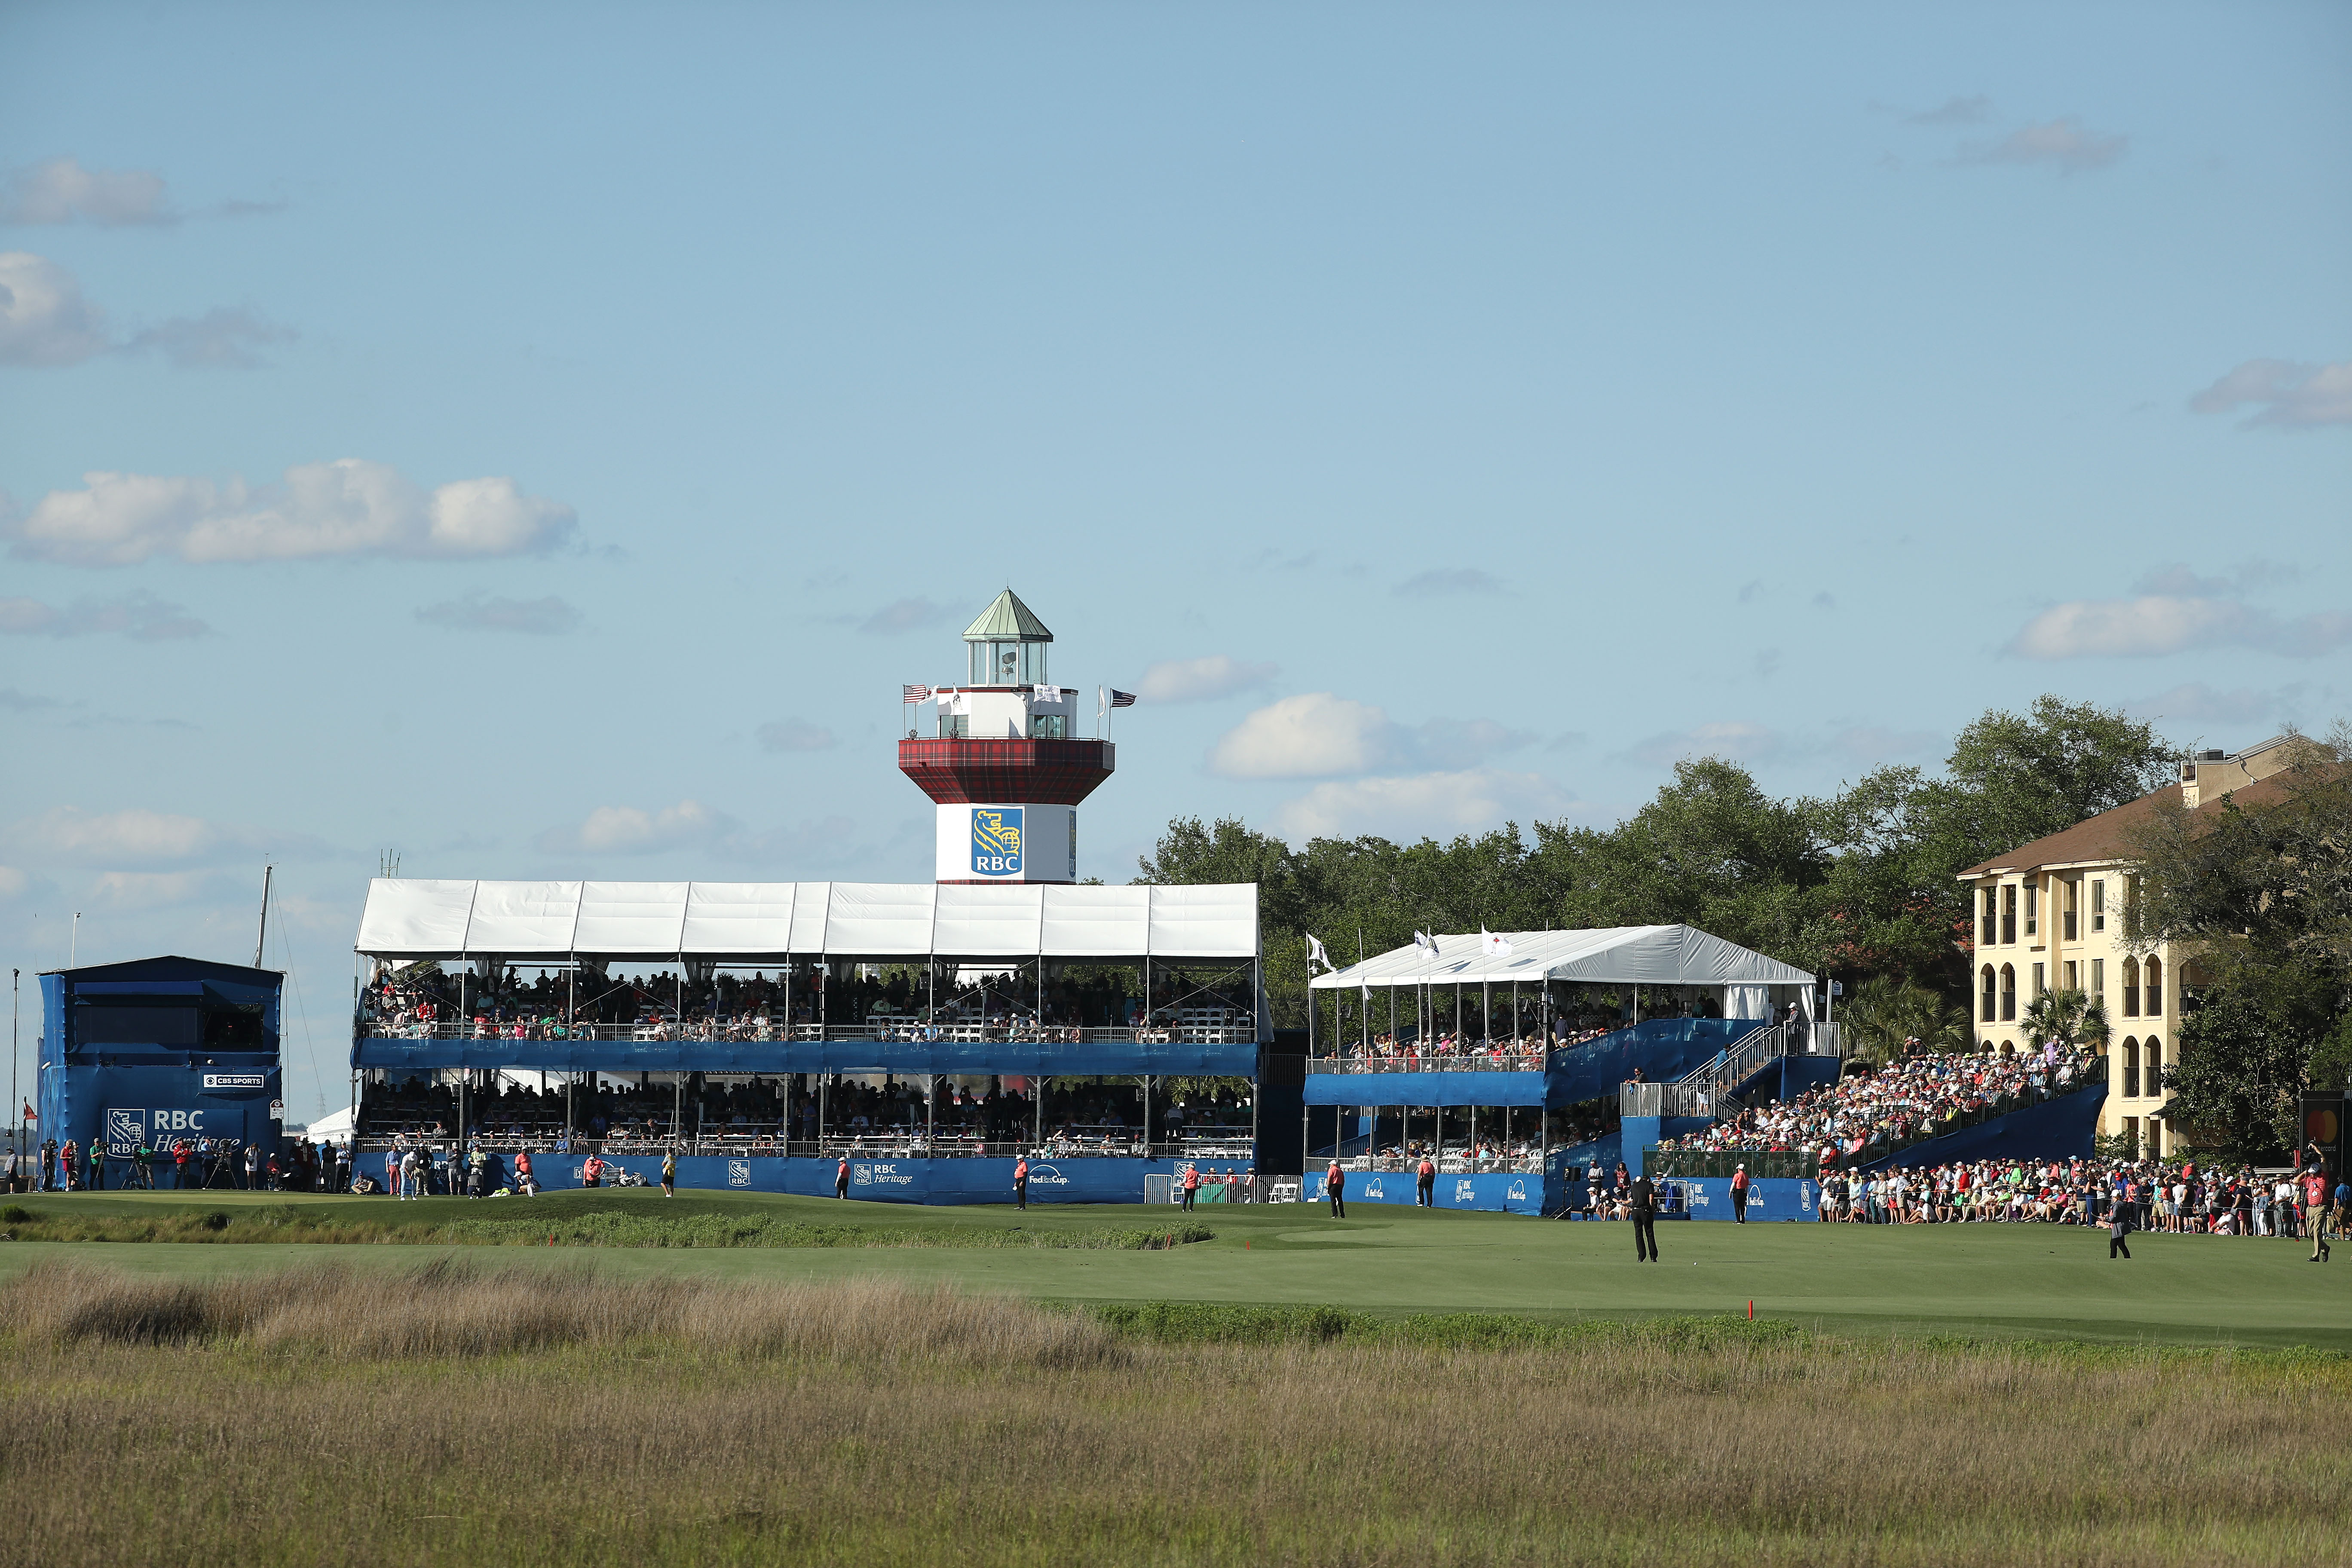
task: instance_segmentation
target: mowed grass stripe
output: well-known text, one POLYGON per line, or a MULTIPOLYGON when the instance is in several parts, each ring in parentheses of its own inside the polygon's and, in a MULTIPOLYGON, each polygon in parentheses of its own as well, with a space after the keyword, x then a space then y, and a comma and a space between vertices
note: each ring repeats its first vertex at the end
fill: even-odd
MULTIPOLYGON (((2048 1226, 1895 1227, 1693 1224, 1661 1226, 1664 1262, 1636 1263, 1629 1226, 1359 1204, 1343 1222, 1308 1205, 1202 1210, 1216 1239, 1157 1252, 902 1248, 688 1250, 595 1249, 596 1267, 625 1278, 687 1271, 710 1278, 803 1281, 877 1279, 1072 1301, 1190 1300, 1266 1305, 1328 1304, 1381 1313, 1506 1311, 1553 1317, 1742 1313, 1751 1299, 1759 1313, 1854 1335, 1941 1333, 2179 1343, 2312 1344, 2352 1351, 2352 1248, 2326 1266, 2305 1263, 2303 1245, 2277 1239, 2141 1236, 2131 1262, 2107 1260, 2104 1233, 2048 1226)), ((699 1194, 673 1200, 634 1190, 467 1203, 244 1194, 97 1194, 16 1200, 41 1207, 84 1204, 132 1213, 152 1206, 324 1205, 360 1217, 409 1212, 422 1219, 620 1213, 769 1216, 787 1222, 920 1228, 1179 1229, 1176 1211, 1131 1205, 940 1208, 750 1194, 699 1194)), ((293 1268, 306 1247, 158 1245, 103 1247, 106 1261, 122 1268, 200 1276, 293 1268)), ((18 1243, 0 1246, 0 1274, 20 1270, 38 1257, 102 1250, 18 1243)), ((335 1247, 362 1264, 403 1265, 452 1248, 335 1247)), ((580 1256, 558 1247, 540 1249, 551 1260, 580 1256)))

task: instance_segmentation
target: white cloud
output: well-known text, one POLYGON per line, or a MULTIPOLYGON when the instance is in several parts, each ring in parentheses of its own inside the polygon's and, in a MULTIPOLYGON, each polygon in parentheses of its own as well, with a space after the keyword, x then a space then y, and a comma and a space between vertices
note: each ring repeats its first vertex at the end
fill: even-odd
POLYGON ((1147 668, 1137 688, 1138 696, 1155 703, 1178 703, 1213 700, 1263 686, 1279 673, 1275 664, 1237 660, 1228 655, 1219 654, 1188 659, 1159 661, 1147 668))
POLYGON ((509 555, 551 550, 569 537, 577 521, 570 506, 521 494, 510 478, 496 477, 454 481, 426 493, 384 464, 349 458, 290 468, 278 485, 249 487, 243 480, 90 472, 82 489, 53 491, 3 527, 16 557, 85 566, 128 566, 159 556, 205 563, 370 555, 451 558, 509 555))
POLYGON ((221 873, 208 869, 169 872, 106 871, 95 878, 84 895, 93 904, 117 911, 176 907, 200 900, 220 878, 221 873))
POLYGON ((831 749, 835 743, 835 735, 828 729, 795 717, 762 723, 755 731, 755 737, 765 751, 780 752, 803 752, 831 749))
POLYGON ((2231 596, 2153 594, 2121 599, 2072 601, 2054 605, 2035 616, 2013 637, 2005 651, 2030 658, 2051 659, 2086 657, 2154 657, 2209 647, 2236 646, 2300 658, 2315 657, 2352 642, 2352 615, 2320 612, 2284 621, 2231 596))
POLYGON ((1219 740, 1209 755, 1211 771, 1231 778, 1298 778, 1368 773, 1388 764, 1394 753, 1393 724, 1382 710, 1322 692, 1291 696, 1254 712, 1219 740))
POLYGON ((711 840, 736 830, 733 820, 691 799, 650 812, 633 806, 599 806, 576 826, 552 829, 540 837, 539 847, 544 851, 635 854, 671 849, 711 840))
POLYGON ((2065 116, 2043 123, 2025 126, 1995 142, 1969 144, 1961 149, 1960 157, 1963 163, 2053 165, 2068 174, 2110 166, 2119 160, 2127 149, 2127 137, 2090 132, 2076 117, 2065 116))
POLYGON ((1633 759, 1662 767, 1686 758, 1714 756, 1745 763, 1769 760, 1786 750, 1787 740, 1776 731, 1751 721, 1721 721, 1704 724, 1687 731, 1660 732, 1639 742, 1628 752, 1633 759))
POLYGON ((182 640, 209 636, 212 630, 202 621, 185 614, 184 607, 142 591, 120 599, 104 601, 83 599, 63 609, 32 598, 0 598, 0 635, 34 635, 58 637, 117 634, 140 641, 182 640))
POLYGON ((65 269, 41 257, 26 252, 0 252, 0 365, 59 366, 80 363, 109 347, 101 312, 83 298, 77 281, 65 269))
POLYGON ((1488 572, 1475 568, 1438 569, 1433 568, 1421 573, 1397 584, 1391 592, 1400 596, 1423 598, 1461 594, 1483 595, 1499 593, 1503 588, 1503 583, 1488 572))
POLYGON ((127 353, 160 352, 178 369, 255 369, 265 363, 254 351, 259 347, 293 341, 299 334, 243 310, 217 308, 198 318, 176 318, 134 334, 122 346, 127 353))
POLYGON ((0 222, 25 225, 87 224, 100 226, 170 224, 177 219, 168 205, 164 181, 148 170, 87 170, 72 156, 63 156, 15 172, 0 193, 0 222))
POLYGON ((1837 731, 1828 742, 1830 748, 1863 764, 1874 765, 1910 757, 1931 756, 1943 747, 1946 738, 1933 731, 1905 731, 1874 725, 1853 725, 1837 731))
POLYGON ((414 614, 418 621, 456 630, 504 632, 540 636, 563 635, 576 629, 582 618, 579 611, 559 596, 550 596, 528 601, 471 594, 457 599, 418 608, 414 614))
POLYGON ((9 838, 40 860, 88 865, 145 865, 194 859, 205 856, 236 836, 202 818, 136 809, 92 815, 73 807, 61 807, 16 826, 9 838))
POLYGON ((1531 744, 1538 737, 1485 720, 1436 719, 1413 727, 1397 724, 1381 709, 1323 692, 1287 697, 1249 714, 1213 745, 1207 760, 1211 772, 1231 778, 1292 778, 1333 777, 1413 768, 1470 768, 1496 753, 1531 744))
POLYGON ((1538 775, 1475 769, 1323 783, 1276 810, 1276 827, 1291 837, 1338 837, 1370 833, 1408 839, 1488 828, 1512 818, 1558 817, 1574 805, 1574 800, 1553 783, 1538 775))
POLYGON ((2256 358, 2242 363, 2190 399, 2189 407, 2196 413, 2223 413, 2252 404, 2259 409, 2244 423, 2301 428, 2352 425, 2352 361, 2321 364, 2256 358))
POLYGON ((11 866, 0 865, 0 900, 12 900, 21 895, 29 884, 29 879, 23 869, 11 866))
POLYGON ((936 625, 950 614, 947 608, 925 597, 901 598, 870 614, 859 625, 859 630, 871 635, 892 635, 936 625))
POLYGON ((2178 685, 2161 693, 2125 705, 2128 712, 2142 719, 2232 723, 2244 723, 2262 720, 2276 709, 2276 700, 2270 694, 2248 688, 2224 691, 2201 682, 2193 681, 2178 685))

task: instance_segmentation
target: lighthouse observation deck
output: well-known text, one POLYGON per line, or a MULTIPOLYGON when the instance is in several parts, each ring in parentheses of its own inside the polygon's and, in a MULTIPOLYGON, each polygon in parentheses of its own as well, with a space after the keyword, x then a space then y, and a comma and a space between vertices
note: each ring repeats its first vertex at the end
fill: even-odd
POLYGON ((1076 805, 1115 771, 1115 747, 1108 741, 1087 739, 908 738, 898 742, 898 767, 937 804, 1020 802, 1076 805))

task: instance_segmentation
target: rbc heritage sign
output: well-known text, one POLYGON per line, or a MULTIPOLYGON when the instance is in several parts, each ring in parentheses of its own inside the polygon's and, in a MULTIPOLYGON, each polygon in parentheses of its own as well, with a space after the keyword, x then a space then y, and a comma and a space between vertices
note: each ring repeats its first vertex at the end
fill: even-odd
POLYGON ((976 875, 993 877, 1019 877, 1023 867, 1023 810, 1019 807, 974 808, 971 813, 971 868, 976 875))

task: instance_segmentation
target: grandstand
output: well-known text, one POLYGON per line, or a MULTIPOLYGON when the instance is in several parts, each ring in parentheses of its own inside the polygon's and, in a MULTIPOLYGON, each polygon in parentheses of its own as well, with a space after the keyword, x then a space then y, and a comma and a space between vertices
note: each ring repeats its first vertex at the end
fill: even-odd
POLYGON ((858 1194, 913 1201, 1002 1201, 1016 1158, 1031 1158, 1033 1197, 1135 1201, 1147 1173, 1169 1173, 1189 1160, 1246 1169, 1255 1159, 1261 1045, 1267 1037, 1254 885, 1166 888, 1001 884, 374 881, 355 946, 363 962, 351 1058, 359 1147, 473 1139, 496 1152, 598 1156, 630 1170, 675 1152, 685 1184, 830 1194, 842 1160, 858 1194))
POLYGON ((1813 1022, 1815 976, 1685 925, 1559 931, 1438 934, 1314 977, 1316 1005, 1301 1120, 1311 1130, 1314 1107, 1330 1107, 1332 1134, 1314 1158, 1339 1158, 1348 1197, 1374 1202, 1415 1202, 1413 1173, 1425 1154, 1436 1168, 1438 1205, 1554 1213, 1583 1202, 1583 1183, 1568 1173, 1630 1154, 1637 1174, 1641 1150, 1662 1136, 1710 1121, 1718 1102, 1762 1076, 1788 1074, 1792 1055, 1835 1072, 1835 1028, 1813 1022), (1356 1112, 1351 1134, 1340 1113, 1356 1112))

